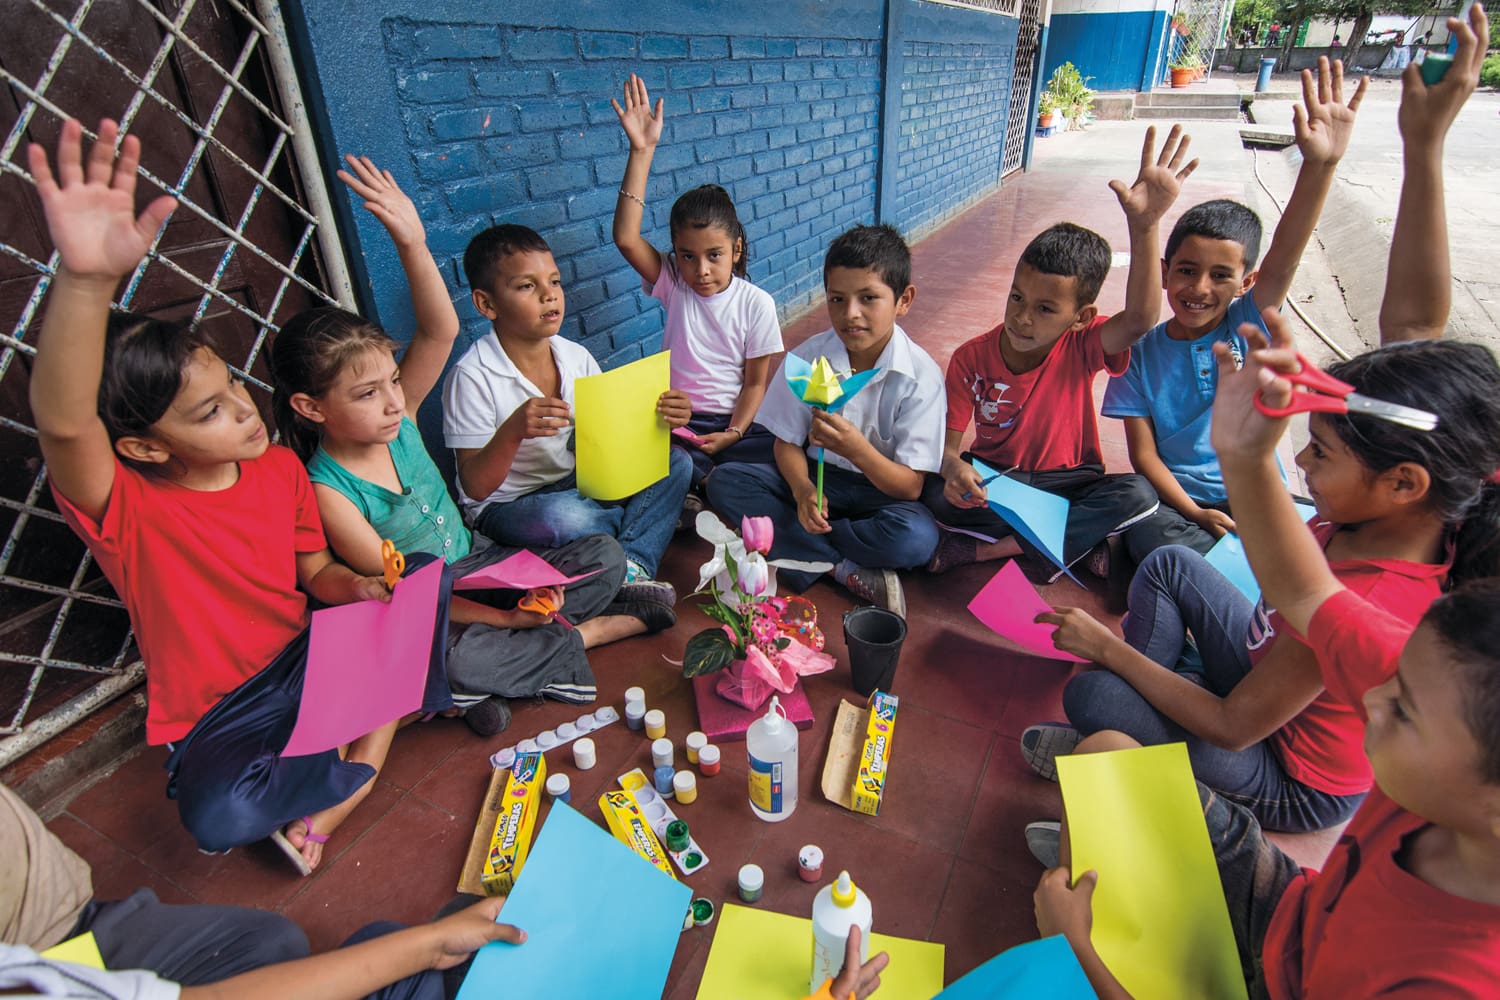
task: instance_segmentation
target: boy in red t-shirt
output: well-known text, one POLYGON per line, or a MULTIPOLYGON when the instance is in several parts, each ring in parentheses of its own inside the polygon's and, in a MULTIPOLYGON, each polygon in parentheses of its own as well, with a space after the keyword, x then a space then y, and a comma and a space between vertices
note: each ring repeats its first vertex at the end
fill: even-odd
MULTIPOLYGON (((1011 526, 988 506, 986 487, 971 461, 976 458, 1016 479, 1070 500, 1063 555, 1068 566, 1097 549, 1104 556, 1103 541, 1156 510, 1158 501, 1148 482, 1136 475, 1105 475, 1092 390, 1098 370, 1119 376, 1128 366, 1130 345, 1158 322, 1161 300, 1155 260, 1158 222, 1176 198, 1182 181, 1197 167, 1197 159, 1181 166, 1190 140, 1174 125, 1157 157, 1153 158, 1155 129, 1147 129, 1138 177, 1131 187, 1118 180, 1109 183, 1127 216, 1132 258, 1123 312, 1103 318, 1094 303, 1112 264, 1109 244, 1095 232, 1070 223, 1055 224, 1030 242, 1016 266, 1003 324, 963 344, 952 354, 946 375, 947 419, 941 477, 930 477, 922 497, 945 532, 927 568, 938 573, 959 565, 1020 555, 1024 548, 1011 526), (968 451, 961 446, 972 418, 978 435, 968 451)), ((1107 573, 1107 559, 1099 558, 1088 567, 1100 575, 1107 573)))

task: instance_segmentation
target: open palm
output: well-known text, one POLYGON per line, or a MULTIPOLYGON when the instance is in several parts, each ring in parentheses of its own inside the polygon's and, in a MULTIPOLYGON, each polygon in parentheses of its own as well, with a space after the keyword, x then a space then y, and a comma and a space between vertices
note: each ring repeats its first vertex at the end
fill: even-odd
POLYGON ((1343 64, 1320 56, 1316 84, 1310 70, 1302 70, 1303 104, 1295 106, 1293 126, 1297 145, 1305 161, 1321 163, 1336 163, 1347 149, 1353 129, 1357 110, 1368 86, 1368 77, 1362 77, 1354 93, 1346 102, 1343 91, 1343 64))
POLYGON ((1128 188, 1122 181, 1112 180, 1109 185, 1116 195, 1128 219, 1156 221, 1160 219, 1175 201, 1185 180, 1197 167, 1199 162, 1196 158, 1184 165, 1183 161, 1191 141, 1190 136, 1184 134, 1180 125, 1174 125, 1163 144, 1159 155, 1155 155, 1154 148, 1156 133, 1155 126, 1148 127, 1143 143, 1140 169, 1136 180, 1128 188))
POLYGON ((631 73, 623 88, 624 105, 612 98, 611 103, 633 149, 644 149, 654 147, 660 141, 664 124, 664 101, 658 98, 653 112, 646 86, 640 76, 631 73))
POLYGON ((58 170, 55 178, 44 150, 37 143, 28 146, 28 162, 41 198, 51 238, 60 256, 62 268, 75 275, 117 278, 131 271, 146 253, 157 233, 177 204, 175 199, 166 195, 153 200, 138 217, 134 210, 134 194, 140 146, 137 137, 127 136, 122 143, 118 161, 112 151, 118 135, 118 124, 107 118, 100 123, 98 136, 85 161, 82 154, 82 127, 75 119, 64 122, 58 143, 58 170))
POLYGON ((339 169, 337 177, 365 202, 364 206, 386 228, 396 246, 418 246, 426 242, 425 230, 419 214, 414 204, 397 183, 389 171, 378 168, 369 157, 346 154, 345 158, 350 170, 339 169))

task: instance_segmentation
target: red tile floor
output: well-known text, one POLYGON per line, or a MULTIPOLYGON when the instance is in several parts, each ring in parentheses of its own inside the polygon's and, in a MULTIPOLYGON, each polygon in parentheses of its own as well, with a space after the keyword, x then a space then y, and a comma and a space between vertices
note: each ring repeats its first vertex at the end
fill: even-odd
MULTIPOLYGON (((718 901, 735 899, 735 871, 750 860, 768 873, 761 906, 800 916, 809 913, 815 889, 795 875, 797 848, 817 842, 827 852, 826 876, 847 867, 872 898, 879 932, 943 942, 950 982, 992 955, 1035 934, 1030 895, 1040 871, 1023 844, 1024 823, 1060 812, 1057 786, 1032 776, 1020 757, 1018 739, 1026 724, 1058 717, 1067 665, 1024 654, 979 625, 964 606, 998 567, 992 563, 933 577, 917 571, 906 578, 910 628, 894 690, 902 698, 886 800, 879 817, 856 816, 822 799, 817 784, 838 699, 853 699, 839 619, 852 602, 842 590, 821 582, 811 591, 840 667, 805 684, 818 721, 800 741, 800 805, 784 824, 763 824, 748 810, 744 758, 740 744, 726 745, 722 774, 702 781, 699 801, 678 810, 713 860, 692 882, 695 892, 718 901)), ((237 903, 279 910, 303 925, 316 949, 332 947, 357 926, 376 918, 421 922, 451 898, 489 775, 488 753, 579 715, 576 706, 518 702, 510 731, 481 742, 458 720, 440 720, 403 731, 373 792, 335 835, 315 876, 303 880, 265 843, 213 858, 197 852, 163 794, 163 749, 148 749, 75 799, 50 827, 94 866, 96 891, 107 899, 145 884, 169 902, 237 903)), ((905 326, 941 365, 956 345, 998 323, 1014 263, 1029 236, 1064 216, 1094 225, 1123 250, 1125 232, 1105 174, 1093 179, 1076 173, 1021 176, 915 246, 917 299, 905 326)), ((670 632, 601 649, 592 657, 602 701, 620 706, 626 686, 642 685, 652 706, 666 710, 670 737, 679 742, 697 725, 689 686, 670 663, 708 619, 683 600, 678 625, 670 632)), ((565 753, 548 763, 571 776, 574 804, 600 822, 596 798, 619 774, 650 762, 648 741, 618 723, 597 733, 598 767, 579 773, 565 753)), ((713 927, 683 934, 665 994, 673 1000, 695 997, 713 927)), ((685 596, 692 589, 707 548, 688 533, 672 545, 662 571, 685 596)), ((1102 611, 1101 597, 1067 581, 1042 589, 1047 600, 1102 611)), ((1104 420, 1108 461, 1117 469, 1128 468, 1119 424, 1104 420)), ((795 344, 825 325, 821 310, 789 325, 787 339, 795 344)), ((1120 267, 1112 273, 1099 304, 1111 310, 1122 302, 1125 273, 1120 267)), ((1198 185, 1196 198, 1239 195, 1238 186, 1198 185)))

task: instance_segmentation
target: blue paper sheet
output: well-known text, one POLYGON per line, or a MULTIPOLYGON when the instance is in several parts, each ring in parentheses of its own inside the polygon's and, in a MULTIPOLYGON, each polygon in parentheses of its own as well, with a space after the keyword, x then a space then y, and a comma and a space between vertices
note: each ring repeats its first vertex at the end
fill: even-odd
POLYGON ((986 487, 988 504, 1017 532, 1072 578, 1063 556, 1066 524, 1070 505, 1065 498, 1035 488, 1004 475, 976 458, 972 463, 982 480, 990 480, 986 487))
POLYGON ((1096 1000, 1096 996, 1065 937, 1057 935, 1013 947, 988 961, 953 983, 933 1000, 1021 1000, 1025 998, 1046 997, 1050 1000, 1096 1000))
MULTIPOLYGON (((1230 533, 1221 537, 1206 555, 1207 562, 1218 570, 1253 603, 1259 601, 1261 589, 1253 574, 1241 540, 1237 535, 1230 533)), ((1304 521, 1312 519, 1316 513, 1316 506, 1298 501, 1296 506, 1304 521)))
POLYGON ((623 844, 565 804, 555 801, 499 918, 526 931, 529 939, 520 946, 492 942, 477 953, 457 1000, 489 1000, 494 997, 656 997, 662 994, 692 894, 688 886, 657 870, 623 844))

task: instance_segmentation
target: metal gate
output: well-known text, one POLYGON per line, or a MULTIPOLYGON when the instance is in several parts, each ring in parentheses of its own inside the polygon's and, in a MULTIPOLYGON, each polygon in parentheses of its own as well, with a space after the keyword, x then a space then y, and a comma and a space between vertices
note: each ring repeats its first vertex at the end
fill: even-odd
POLYGON ((1016 50, 1013 62, 1013 76, 1001 169, 1002 177, 1021 168, 1027 137, 1032 125, 1031 100, 1036 68, 1036 55, 1040 32, 1040 0, 1022 0, 1016 50))
POLYGON ((1223 48, 1232 10, 1232 0, 1176 0, 1172 18, 1167 56, 1169 65, 1176 62, 1201 63, 1206 67, 1205 77, 1211 77, 1215 64, 1216 51, 1223 48))
POLYGON ((263 347, 287 317, 313 304, 351 301, 344 265, 298 95, 276 0, 261 0, 254 11, 239 0, 5 0, 7 28, 0 37, 0 137, 0 428, 0 733, 1 766, 140 682, 143 673, 122 605, 54 507, 27 400, 34 341, 56 264, 25 158, 27 141, 53 150, 63 117, 78 117, 91 140, 100 117, 112 117, 142 139, 139 203, 166 190, 181 204, 141 265, 122 286, 117 303, 134 311, 207 323, 222 355, 246 376, 263 414, 270 417, 263 347))

